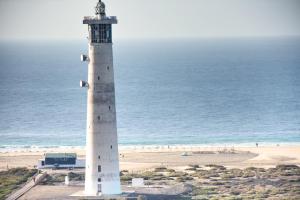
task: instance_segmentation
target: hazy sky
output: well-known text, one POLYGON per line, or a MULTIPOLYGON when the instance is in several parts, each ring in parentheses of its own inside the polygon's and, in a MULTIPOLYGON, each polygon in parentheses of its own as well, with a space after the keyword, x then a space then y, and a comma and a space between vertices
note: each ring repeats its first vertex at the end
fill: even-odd
MULTIPOLYGON (((233 36, 265 36, 300 35, 300 0, 105 0, 108 15, 116 15, 119 20, 119 24, 114 26, 114 31, 113 33, 115 38, 154 38, 177 37, 213 37, 218 36, 222 37, 233 36)), ((94 15, 94 10, 97 0, 0 0, 0 39, 16 38, 20 39, 47 38, 53 39, 60 38, 64 39, 68 38, 72 39, 83 38, 87 35, 87 26, 82 24, 82 18, 86 15, 94 15)))

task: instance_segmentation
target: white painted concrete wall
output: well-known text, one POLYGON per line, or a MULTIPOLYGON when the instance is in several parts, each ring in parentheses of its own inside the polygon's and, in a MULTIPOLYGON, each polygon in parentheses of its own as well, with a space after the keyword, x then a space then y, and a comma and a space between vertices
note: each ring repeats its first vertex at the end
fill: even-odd
POLYGON ((86 163, 85 186, 85 194, 91 196, 100 195, 121 194, 119 171, 119 161, 117 132, 116 121, 115 99, 114 76, 112 43, 103 43, 99 44, 91 43, 89 46, 89 52, 88 81, 89 85, 88 92, 87 119, 87 129, 86 152, 86 163), (101 172, 98 172, 98 166, 101 165, 101 172), (101 184, 101 193, 99 190, 101 184), (101 181, 97 180, 101 177, 101 181))

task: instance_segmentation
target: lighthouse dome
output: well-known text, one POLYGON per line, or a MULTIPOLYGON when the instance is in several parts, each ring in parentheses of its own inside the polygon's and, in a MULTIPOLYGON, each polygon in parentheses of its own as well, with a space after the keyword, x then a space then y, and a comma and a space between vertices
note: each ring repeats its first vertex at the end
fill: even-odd
POLYGON ((105 4, 100 0, 99 1, 96 6, 95 9, 95 13, 96 15, 105 16, 106 15, 105 10, 105 4))

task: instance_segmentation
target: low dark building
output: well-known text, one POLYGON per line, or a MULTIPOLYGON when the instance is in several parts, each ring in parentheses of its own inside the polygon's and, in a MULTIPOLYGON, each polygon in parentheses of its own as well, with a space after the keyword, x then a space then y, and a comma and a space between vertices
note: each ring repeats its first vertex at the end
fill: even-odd
POLYGON ((45 158, 41 160, 39 160, 38 164, 38 168, 81 168, 85 167, 85 160, 77 158, 77 154, 75 153, 46 153, 45 156, 45 158))

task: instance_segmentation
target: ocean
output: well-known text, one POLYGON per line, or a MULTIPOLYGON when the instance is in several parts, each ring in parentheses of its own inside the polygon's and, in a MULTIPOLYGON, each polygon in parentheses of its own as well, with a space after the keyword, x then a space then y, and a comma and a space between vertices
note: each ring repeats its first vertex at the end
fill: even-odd
MULTIPOLYGON (((117 120, 120 146, 151 145, 205 145, 248 144, 263 143, 267 144, 300 143, 300 37, 279 38, 215 38, 189 39, 115 40, 113 44, 116 92, 117 120)), ((17 41, 0 41, 0 148, 79 146, 85 146, 86 122, 86 89, 79 88, 79 79, 87 80, 87 63, 80 63, 80 53, 87 53, 87 41, 62 41, 17 41)))

